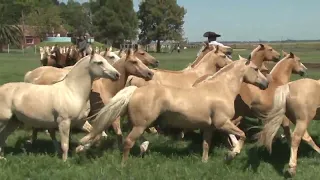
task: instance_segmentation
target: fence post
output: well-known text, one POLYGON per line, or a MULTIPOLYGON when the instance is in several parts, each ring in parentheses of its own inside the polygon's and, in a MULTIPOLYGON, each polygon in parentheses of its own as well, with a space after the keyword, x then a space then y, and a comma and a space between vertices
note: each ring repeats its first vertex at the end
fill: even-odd
POLYGON ((36 55, 37 50, 36 52, 37 48, 37 46, 35 44, 34 48, 35 46, 35 50, 34 51, 36 55))
POLYGON ((7 49, 8 55, 10 52, 10 48, 9 50, 10 47, 8 43, 7 49))

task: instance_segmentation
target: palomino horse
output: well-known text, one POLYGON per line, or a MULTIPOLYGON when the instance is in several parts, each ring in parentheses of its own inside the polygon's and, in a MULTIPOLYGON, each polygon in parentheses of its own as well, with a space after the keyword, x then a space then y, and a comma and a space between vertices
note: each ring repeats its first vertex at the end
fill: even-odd
MULTIPOLYGON (((187 68, 181 71, 173 71, 158 69, 153 70, 154 74, 155 72, 154 78, 150 81, 146 81, 140 78, 140 79, 136 77, 132 77, 129 84, 132 85, 139 87, 150 84, 160 84, 172 86, 177 87, 192 87, 193 82, 198 78, 203 75, 212 73, 216 72, 214 67, 212 66, 208 66, 208 64, 206 63, 201 63, 204 56, 206 56, 202 52, 202 57, 198 57, 191 67, 192 68, 187 68)), ((220 46, 215 50, 225 53, 232 51, 232 48, 226 46, 224 47, 220 46)), ((204 51, 208 52, 208 50, 212 49, 211 45, 206 44, 208 45, 207 46, 204 50, 204 51)), ((221 55, 225 57, 225 54, 221 55)))
MULTIPOLYGON (((278 61, 280 57, 280 54, 270 46, 266 44, 260 44, 250 53, 249 58, 249 60, 256 64, 259 69, 261 69, 263 65, 263 62, 272 61, 278 61)), ((202 74, 204 75, 203 77, 199 77, 199 79, 195 80, 192 82, 192 86, 203 80, 208 76, 213 75, 208 73, 206 74, 202 74)), ((233 143, 237 142, 236 138, 233 136, 231 136, 231 139, 233 143)), ((182 137, 184 136, 182 132, 182 137)), ((236 102, 238 99, 237 97, 236 102)))
MULTIPOLYGON (((153 73, 146 65, 158 66, 159 62, 155 60, 155 58, 146 52, 141 53, 143 50, 131 49, 126 50, 131 53, 137 58, 137 62, 129 62, 125 61, 125 57, 115 62, 113 65, 122 75, 119 81, 115 82, 109 81, 106 79, 100 79, 96 80, 93 84, 91 97, 90 102, 92 107, 89 116, 91 116, 97 113, 114 95, 124 88, 127 80, 128 76, 132 75, 135 76, 140 77, 146 80, 151 80, 153 76, 153 73), (143 64, 139 61, 142 60, 143 64)), ((114 130, 118 137, 118 142, 121 143, 122 141, 122 133, 120 125, 120 119, 117 119, 112 126, 114 130)))
MULTIPOLYGON (((120 90, 124 87, 124 84, 128 75, 133 75, 147 79, 151 79, 153 74, 148 67, 144 65, 140 59, 135 56, 135 51, 128 48, 127 55, 116 61, 113 65, 117 71, 121 73, 121 78, 117 81, 105 81, 108 79, 96 79, 93 83, 92 91, 90 95, 90 106, 91 110, 90 113, 97 111, 103 107, 103 102, 106 102, 120 90)), ((70 71, 66 68, 61 69, 45 67, 40 67, 32 71, 29 71, 25 76, 25 81, 38 84, 51 84, 58 81, 62 78, 70 71)), ((86 123, 82 129, 89 133, 91 128, 90 124, 86 123)), ((34 129, 31 142, 35 141, 37 137, 37 131, 38 130, 34 129)), ((145 56, 147 58, 141 57, 144 61, 150 63, 150 60, 146 59, 150 56, 145 56)), ((53 139, 56 135, 51 135, 51 136, 55 144, 55 138, 53 139)), ((115 131, 118 132, 118 129, 115 128, 115 131)), ((122 138, 122 132, 121 135, 122 138)))
POLYGON ((112 64, 119 60, 120 59, 120 55, 119 57, 115 52, 112 52, 112 46, 109 47, 111 48, 106 48, 105 51, 103 51, 99 53, 101 55, 108 60, 109 63, 112 64))
MULTIPOLYGON (((99 113, 93 126, 93 130, 90 133, 80 140, 80 143, 88 147, 105 128, 109 126, 116 117, 122 114, 128 114, 129 119, 133 127, 131 131, 125 140, 122 163, 125 163, 128 158, 129 153, 137 138, 139 138, 147 127, 153 123, 158 117, 170 126, 189 129, 200 128, 204 130, 203 141, 203 150, 202 161, 207 163, 208 157, 208 151, 211 143, 212 131, 216 128, 239 136, 245 140, 245 134, 231 122, 234 112, 234 100, 239 92, 242 81, 262 86, 267 89, 268 81, 253 63, 247 60, 238 60, 230 64, 223 68, 215 74, 193 88, 179 88, 161 85, 157 84, 145 86, 138 88, 134 86, 127 87, 114 96, 111 100, 99 113)), ((84 150, 84 146, 80 144, 77 148, 77 152, 84 150)))
POLYGON ((294 130, 292 136, 289 135, 289 139, 291 136, 290 146, 291 144, 291 152, 288 171, 289 175, 293 176, 296 174, 297 160, 297 152, 301 141, 306 135, 308 126, 310 122, 315 116, 320 106, 320 95, 319 91, 320 87, 320 81, 308 78, 304 78, 299 80, 293 81, 279 87, 278 87, 275 98, 281 98, 281 104, 279 103, 278 109, 282 111, 281 114, 276 117, 273 117, 267 120, 262 131, 258 134, 259 142, 267 147, 271 152, 272 146, 272 141, 280 126, 285 119, 284 118, 288 117, 292 123, 296 125, 294 130))
POLYGON ((65 162, 67 160, 69 145, 69 133, 70 127, 86 122, 82 119, 88 115, 88 102, 92 84, 95 78, 109 78, 113 80, 118 80, 120 76, 119 72, 114 68, 100 55, 93 54, 84 58, 77 63, 65 77, 63 80, 52 85, 37 85, 29 83, 20 82, 3 84, 0 88, 0 105, 1 109, 0 118, 0 124, 1 128, 0 135, 1 139, 0 144, 1 151, 8 136, 22 123, 29 127, 42 128, 58 128, 61 135, 61 146, 63 153, 62 157, 65 162))
MULTIPOLYGON (((184 81, 184 86, 182 82, 179 88, 184 87, 182 88, 187 88, 191 87, 194 81, 200 76, 204 74, 216 72, 218 68, 221 68, 232 62, 223 52, 227 51, 224 47, 216 46, 218 47, 212 46, 213 47, 207 49, 212 49, 213 50, 208 53, 206 51, 206 54, 198 63, 194 68, 182 72, 166 71, 159 71, 162 72, 167 72, 171 79, 172 77, 171 81, 175 82, 184 81)), ((115 130, 117 135, 118 135, 118 140, 122 140, 122 133, 120 125, 120 117, 117 117, 117 118, 116 122, 115 120, 112 126, 115 130)), ((154 71, 152 72, 156 72, 158 71, 154 71)), ((152 131, 151 128, 150 131, 152 131)))
MULTIPOLYGON (((264 121, 265 121, 271 117, 277 116, 279 112, 278 110, 279 102, 282 99, 275 96, 278 87, 287 83, 290 81, 291 74, 294 73, 302 75, 305 73, 306 69, 304 65, 300 62, 300 58, 296 56, 292 53, 287 53, 283 51, 285 57, 276 64, 273 68, 270 73, 270 77, 272 80, 269 85, 267 89, 263 91, 256 87, 249 84, 243 83, 240 92, 241 100, 237 99, 235 103, 236 114, 242 117, 246 116, 255 118, 255 116, 264 121)), ((244 141, 239 144, 243 145, 244 141)), ((229 157, 230 161, 233 157, 229 157)))

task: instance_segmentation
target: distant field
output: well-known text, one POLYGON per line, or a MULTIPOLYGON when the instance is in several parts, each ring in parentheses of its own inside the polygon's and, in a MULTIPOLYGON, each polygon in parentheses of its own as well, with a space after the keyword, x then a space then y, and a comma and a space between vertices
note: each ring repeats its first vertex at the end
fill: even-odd
MULTIPOLYGON (((273 152, 270 156, 264 148, 257 148, 251 143, 249 139, 241 154, 229 165, 224 164, 224 155, 227 150, 226 146, 219 140, 219 136, 215 136, 215 145, 210 155, 208 163, 205 164, 201 162, 202 145, 201 136, 197 133, 191 138, 187 135, 186 139, 177 141, 171 138, 160 135, 153 135, 147 134, 146 136, 150 143, 150 152, 143 158, 138 156, 139 147, 135 147, 129 160, 127 167, 123 168, 120 166, 121 152, 115 148, 114 138, 112 135, 103 148, 107 149, 103 151, 99 149, 92 150, 86 155, 76 155, 73 151, 67 163, 63 163, 60 158, 55 155, 52 144, 48 137, 41 133, 38 140, 33 147, 24 144, 26 133, 20 129, 8 138, 8 145, 5 149, 7 161, 0 161, 0 179, 30 179, 34 180, 39 179, 116 179, 204 179, 250 179, 254 180, 261 179, 273 179, 271 180, 283 179, 282 172, 287 165, 290 153, 288 146, 285 140, 277 139, 273 146, 273 152)), ((39 66, 39 54, 35 54, 30 48, 24 55, 19 51, 9 54, 4 53, 0 55, 0 84, 15 81, 22 81, 25 73, 39 66)), ((317 179, 320 168, 320 155, 315 152, 304 143, 301 143, 299 151, 298 169, 296 179, 317 179)), ((179 54, 175 52, 171 54, 153 54, 156 58, 160 60, 160 68, 175 70, 179 70, 184 68, 195 59, 198 49, 189 49, 179 54)), ((304 48, 295 48, 294 52, 301 58, 303 62, 320 63, 320 51, 309 44, 310 47, 308 51, 304 48)), ((309 128, 310 133, 316 142, 320 142, 320 124, 313 121, 309 128)), ((320 70, 315 68, 310 68, 306 77, 320 79, 320 70)), ((244 50, 238 51, 234 51, 233 59, 237 59, 238 53, 244 57, 248 57, 250 50, 244 50)), ((72 147, 74 148, 78 139, 84 135, 81 133, 73 136, 73 140, 72 147)), ((290 46, 282 48, 287 51, 291 50, 290 46)), ((246 129, 247 135, 253 132, 246 129)), ((294 75, 292 79, 301 78, 294 75)), ((125 128, 123 132, 129 132, 125 128)))

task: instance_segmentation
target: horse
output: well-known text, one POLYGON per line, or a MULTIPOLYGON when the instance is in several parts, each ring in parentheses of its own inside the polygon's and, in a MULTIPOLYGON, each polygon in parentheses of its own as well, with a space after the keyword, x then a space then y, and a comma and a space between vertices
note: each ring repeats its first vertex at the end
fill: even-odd
MULTIPOLYGON (((154 74, 154 78, 150 81, 146 81, 140 78, 140 79, 136 77, 132 77, 129 81, 128 85, 133 85, 139 87, 150 84, 155 84, 160 83, 158 84, 168 85, 176 87, 191 87, 194 81, 201 76, 205 74, 214 73, 211 70, 216 69, 209 66, 208 67, 206 63, 200 63, 203 58, 199 57, 198 57, 191 67, 193 68, 188 68, 188 67, 182 71, 172 71, 168 70, 156 69, 153 70, 154 74)), ((232 51, 232 48, 225 46, 226 47, 219 46, 217 50, 218 52, 218 50, 225 53, 232 51)), ((208 50, 214 48, 210 45, 208 43, 204 51, 208 52, 208 50)), ((204 56, 203 54, 202 57, 204 56)))
POLYGON ((52 54, 51 53, 48 46, 46 46, 42 48, 40 46, 40 64, 44 66, 56 66, 57 62, 56 61, 56 56, 52 54))
MULTIPOLYGON (((254 49, 253 49, 249 56, 249 60, 253 61, 254 65, 255 63, 259 69, 261 69, 263 65, 263 62, 274 61, 278 61, 280 57, 280 54, 270 46, 266 44, 260 44, 254 49)), ((199 76, 195 81, 194 79, 191 86, 193 86, 199 82, 200 82, 205 79, 209 76, 213 74, 211 73, 207 73, 205 74, 201 74, 204 76, 202 77, 199 76)), ((236 140, 234 136, 232 136, 230 137, 233 142, 233 144, 236 140)), ((184 136, 184 132, 180 130, 182 139, 184 136)), ((239 56, 240 59, 243 57, 239 56)), ((181 86, 182 88, 182 85, 181 86)))
MULTIPOLYGON (((243 83, 241 87, 240 94, 241 99, 237 99, 235 103, 235 107, 237 120, 236 125, 241 119, 237 117, 244 117, 244 116, 253 118, 257 117, 263 121, 265 121, 271 117, 277 116, 279 112, 277 110, 279 103, 282 99, 275 95, 278 87, 285 84, 289 82, 292 73, 301 75, 302 77, 306 71, 306 67, 300 62, 300 58, 292 53, 293 52, 287 53, 282 51, 284 56, 272 69, 270 73, 270 82, 269 87, 265 90, 261 90, 255 86, 249 84, 243 83)), ((233 145, 239 143, 242 145, 245 143, 233 141, 233 145)), ((227 160, 232 160, 233 157, 228 157, 227 160)), ((242 147, 240 147, 240 153, 242 147)))
MULTIPOLYGON (((120 77, 120 73, 105 60, 102 56, 96 54, 92 54, 80 60, 62 80, 52 85, 39 85, 22 82, 13 82, 4 84, 0 88, 0 142, 0 150, 2 151, 7 137, 17 129, 21 123, 29 127, 42 128, 58 128, 61 135, 61 147, 63 152, 62 157, 63 161, 66 161, 68 156, 70 127, 81 124, 85 122, 83 119, 88 113, 88 102, 92 84, 95 78, 109 78, 113 80, 118 80, 120 77)), ((5 159, 2 155, 1 159, 5 159)))
POLYGON ((105 58, 109 60, 107 61, 111 64, 112 64, 119 60, 120 58, 119 54, 118 56, 117 53, 113 52, 112 51, 112 46, 109 46, 111 47, 104 49, 106 50, 99 53, 99 54, 103 56, 105 58))
MULTIPOLYGON (((224 53, 220 51, 222 49, 218 48, 221 46, 214 46, 208 45, 206 50, 203 51, 202 54, 206 54, 202 59, 201 61, 198 60, 197 64, 203 69, 209 69, 206 71, 211 72, 215 72, 220 68, 221 68, 232 62, 224 53)), ((120 144, 122 140, 122 133, 120 125, 120 117, 119 117, 113 122, 112 126, 116 133, 118 137, 118 143, 120 144)), ((200 70, 199 72, 191 74, 191 75, 198 76, 202 73, 201 72, 200 70)), ((207 72, 203 72, 204 75, 207 72)), ((145 148, 146 151, 147 147, 147 145, 145 148)), ((96 113, 95 111, 93 114, 96 113)))
MULTIPOLYGON (((157 118, 171 126, 180 128, 193 129, 198 128, 203 129, 203 147, 202 162, 208 162, 208 152, 210 145, 212 136, 212 132, 215 128, 233 134, 237 135, 244 139, 246 138, 245 134, 236 126, 230 121, 234 114, 234 100, 240 90, 242 81, 258 85, 264 89, 268 87, 268 80, 261 73, 255 64, 246 59, 242 59, 233 62, 223 68, 212 76, 203 81, 193 88, 179 88, 157 84, 153 84, 141 87, 131 86, 125 88, 116 95, 110 101, 99 113, 93 126, 93 130, 80 140, 80 145, 76 148, 76 152, 82 151, 97 139, 100 133, 111 124, 117 116, 127 113, 133 128, 125 140, 122 161, 123 166, 127 160, 130 150, 135 143, 136 139, 140 137, 148 126, 155 122, 157 118)), ((234 150, 228 153, 234 153, 234 150)))
MULTIPOLYGON (((113 65, 116 70, 122 74, 122 75, 118 81, 107 81, 107 79, 97 79, 93 82, 92 89, 90 96, 90 110, 89 116, 103 106, 103 102, 106 102, 120 90, 124 87, 124 83, 128 75, 133 75, 147 79, 152 79, 152 73, 148 67, 144 65, 140 59, 135 56, 135 50, 131 49, 127 49, 127 55, 114 63, 113 65)), ((29 71, 25 76, 25 82, 29 82, 39 84, 51 84, 59 80, 65 76, 69 69, 65 68, 61 69, 50 67, 40 67, 32 71, 29 71)), ((31 142, 34 142, 36 140, 38 131, 34 128, 31 142)), ((91 126, 89 123, 86 123, 82 129, 89 133, 91 126)), ((143 60, 149 62, 145 57, 143 60)), ((51 137, 55 137, 55 135, 51 135, 51 137)), ((115 131, 118 132, 118 131, 115 127, 115 131)), ((52 138, 55 144, 55 139, 52 138)), ((88 120, 92 118, 87 118, 88 120)), ((103 131, 104 136, 106 136, 103 131)))

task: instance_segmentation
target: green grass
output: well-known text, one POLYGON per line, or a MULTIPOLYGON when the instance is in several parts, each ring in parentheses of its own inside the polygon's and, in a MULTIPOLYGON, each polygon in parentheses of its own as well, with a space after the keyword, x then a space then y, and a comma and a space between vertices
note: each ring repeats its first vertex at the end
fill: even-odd
MULTIPOLYGON (((200 134, 194 134, 192 142, 189 135, 185 140, 175 140, 171 138, 160 135, 154 135, 146 134, 146 138, 150 141, 150 152, 143 158, 138 156, 139 147, 134 147, 127 165, 124 169, 120 166, 121 156, 121 152, 115 148, 114 135, 110 138, 104 147, 104 150, 98 149, 94 149, 85 155, 77 155, 72 151, 67 162, 63 163, 59 156, 55 155, 51 142, 45 134, 40 133, 39 140, 32 146, 24 144, 26 133, 22 130, 18 130, 11 135, 7 141, 8 146, 5 149, 7 161, 0 161, 0 180, 11 179, 124 179, 256 179, 283 179, 283 171, 287 166, 289 158, 290 152, 286 141, 277 139, 273 146, 273 152, 270 156, 264 148, 256 148, 253 143, 248 142, 240 155, 229 165, 225 164, 223 160, 227 149, 223 141, 219 140, 220 136, 216 136, 214 145, 210 154, 209 161, 205 164, 201 162, 202 144, 200 134)), ((0 84, 15 81, 22 81, 25 73, 39 66, 39 54, 35 55, 32 51, 27 51, 24 55, 20 52, 16 52, 11 54, 0 54, 0 84)), ((320 170, 319 162, 320 156, 304 143, 302 143, 299 150, 299 154, 298 167, 296 179, 316 179, 320 170)), ((154 54, 161 62, 160 68, 175 70, 182 69, 195 59, 196 50, 187 50, 179 54, 175 52, 171 54, 154 54)), ((315 62, 320 56, 314 49, 309 52, 298 52, 301 59, 305 62, 315 62)), ((316 142, 320 142, 318 130, 320 126, 318 122, 312 122, 309 131, 316 142)), ((316 70, 312 69, 309 73, 307 77, 319 79, 320 75, 316 70)), ((71 136, 73 137, 72 149, 74 149, 76 141, 84 135, 82 133, 71 136)), ((248 51, 240 51, 244 58, 248 56, 248 51)), ((251 134, 253 130, 245 132, 251 134)), ((300 78, 296 75, 293 79, 300 78)), ((124 133, 129 131, 124 128, 124 133)), ((113 134, 111 130, 109 134, 113 134)))

